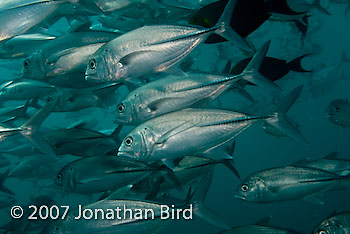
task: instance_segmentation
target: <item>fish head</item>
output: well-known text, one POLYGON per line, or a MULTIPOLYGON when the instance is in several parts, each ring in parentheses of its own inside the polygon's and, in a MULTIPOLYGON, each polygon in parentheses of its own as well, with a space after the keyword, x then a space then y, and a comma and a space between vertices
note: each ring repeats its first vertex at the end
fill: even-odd
POLYGON ((100 82, 104 82, 119 81, 120 74, 119 67, 118 69, 119 64, 115 62, 117 58, 118 61, 118 56, 112 55, 112 54, 106 45, 104 45, 93 55, 88 63, 87 68, 85 74, 85 79, 89 81, 100 82))
POLYGON ((77 177, 75 168, 72 165, 68 164, 56 175, 55 182, 56 185, 66 191, 74 191, 76 187, 77 181, 77 177))
POLYGON ((349 107, 350 105, 348 101, 341 99, 336 99, 329 103, 328 107, 326 108, 326 112, 328 119, 329 119, 333 122, 341 125, 349 121, 348 119, 349 115, 347 112, 349 112, 350 108, 349 107))
POLYGON ((261 177, 253 175, 244 180, 240 185, 236 192, 234 196, 239 199, 252 202, 259 202, 263 200, 264 195, 268 190, 268 189, 264 181, 261 177))
POLYGON ((133 109, 134 103, 129 100, 130 99, 125 99, 118 104, 116 108, 115 113, 116 122, 122 124, 132 124, 133 122, 133 109))
POLYGON ((329 218, 324 220, 316 227, 312 233, 315 234, 335 234, 340 233, 338 234, 346 233, 345 231, 344 233, 344 228, 341 223, 337 222, 337 220, 333 218, 329 218))
POLYGON ((46 76, 45 65, 47 60, 45 56, 41 51, 38 51, 31 56, 25 59, 23 62, 22 77, 27 78, 40 79, 44 79, 46 76))
POLYGON ((152 143, 154 142, 154 138, 152 135, 150 129, 142 125, 140 125, 128 134, 123 140, 118 150, 118 156, 132 158, 142 161, 145 161, 148 157, 151 150, 152 143))

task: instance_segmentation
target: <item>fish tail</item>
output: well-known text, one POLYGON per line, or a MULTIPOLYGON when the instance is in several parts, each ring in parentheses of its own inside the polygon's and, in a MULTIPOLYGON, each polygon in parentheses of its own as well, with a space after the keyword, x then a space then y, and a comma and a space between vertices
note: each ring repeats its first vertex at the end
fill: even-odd
POLYGON ((213 169, 210 169, 201 179, 198 185, 194 191, 192 192, 194 193, 189 192, 187 198, 187 203, 189 203, 193 204, 193 213, 200 218, 216 226, 224 229, 228 229, 230 228, 224 220, 224 219, 217 214, 213 211, 204 205, 204 201, 206 196, 208 192, 212 181, 213 175, 213 169))
POLYGON ((259 72, 260 68, 261 65, 267 53, 271 41, 267 41, 258 52, 256 52, 252 59, 251 59, 249 63, 241 74, 243 79, 252 83, 256 85, 260 86, 269 90, 277 92, 281 90, 275 83, 266 78, 259 72))
POLYGON ((0 191, 7 193, 11 195, 15 195, 15 193, 4 185, 5 182, 9 175, 10 171, 10 169, 8 169, 1 175, 0 176, 0 191))
POLYGON ((230 22, 231 18, 236 6, 237 0, 229 0, 218 22, 212 29, 214 29, 215 33, 225 38, 230 41, 234 42, 237 46, 243 50, 248 51, 255 51, 254 46, 249 43, 230 27, 230 22))
POLYGON ((308 70, 306 70, 302 67, 301 63, 304 57, 305 58, 307 56, 311 55, 310 54, 307 54, 300 56, 291 61, 287 63, 288 67, 289 70, 299 72, 312 72, 308 70))
POLYGON ((120 133, 122 129, 123 125, 118 125, 118 127, 111 133, 109 137, 113 139, 118 145, 121 143, 120 133))
POLYGON ((55 96, 54 97, 50 97, 47 99, 47 103, 38 111, 25 123, 18 129, 20 129, 20 133, 28 139, 32 144, 36 146, 39 150, 48 155, 53 156, 55 155, 51 147, 42 136, 39 131, 40 126, 51 112, 55 106, 59 97, 55 96))
POLYGON ((221 160, 221 163, 225 166, 239 179, 241 179, 239 173, 236 168, 234 163, 233 156, 236 143, 235 139, 232 144, 229 146, 225 148, 226 153, 232 157, 229 159, 226 158, 221 160))
POLYGON ((271 117, 265 119, 265 122, 278 129, 283 133, 298 142, 305 143, 303 144, 308 144, 307 140, 305 138, 300 132, 295 125, 296 124, 293 125, 288 119, 286 115, 286 114, 297 99, 299 97, 302 90, 303 86, 298 86, 283 98, 280 104, 276 106, 271 117))

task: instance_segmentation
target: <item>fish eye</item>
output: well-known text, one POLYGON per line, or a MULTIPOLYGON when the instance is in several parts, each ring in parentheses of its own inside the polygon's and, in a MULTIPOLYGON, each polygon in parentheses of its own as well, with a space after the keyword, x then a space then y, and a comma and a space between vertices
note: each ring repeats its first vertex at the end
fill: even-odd
POLYGON ((131 146, 133 142, 133 138, 130 136, 126 138, 125 141, 124 140, 126 146, 130 147, 131 146))
POLYGON ((246 192, 249 188, 250 187, 246 184, 244 184, 241 186, 241 190, 244 192, 246 192))
POLYGON ((322 230, 317 233, 319 234, 329 234, 327 231, 323 230, 322 230))
POLYGON ((341 109, 338 107, 335 108, 336 112, 337 112, 341 109))
POLYGON ((92 70, 96 69, 96 61, 97 60, 93 59, 89 62, 89 68, 92 70))
POLYGON ((117 109, 119 113, 123 113, 125 110, 125 105, 122 103, 118 105, 117 108, 117 109))
POLYGON ((118 68, 122 68, 123 66, 124 65, 120 62, 119 62, 116 64, 118 68))
POLYGON ((25 59, 23 63, 24 67, 25 68, 29 68, 30 64, 30 62, 27 58, 26 61, 25 59))
POLYGON ((57 176, 57 180, 60 180, 58 181, 62 180, 62 173, 59 173, 57 176))

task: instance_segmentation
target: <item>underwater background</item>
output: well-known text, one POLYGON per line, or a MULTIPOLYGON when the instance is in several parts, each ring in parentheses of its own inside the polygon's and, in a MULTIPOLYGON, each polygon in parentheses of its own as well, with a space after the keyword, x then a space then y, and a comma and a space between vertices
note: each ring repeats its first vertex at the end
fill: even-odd
MULTIPOLYGON (((342 61, 343 52, 350 58, 350 16, 344 14, 345 4, 332 4, 326 1, 321 3, 326 6, 331 15, 324 14, 314 9, 310 12, 308 33, 303 38, 293 23, 285 22, 267 21, 247 38, 259 49, 266 41, 271 40, 268 56, 289 61, 301 55, 308 54, 302 61, 302 67, 312 72, 301 73, 293 71, 275 83, 286 93, 299 85, 303 85, 302 93, 288 113, 289 117, 299 124, 299 129, 308 142, 306 146, 287 137, 276 137, 263 131, 260 124, 254 125, 235 138, 236 144, 233 156, 236 168, 242 179, 255 172, 270 168, 290 165, 302 159, 317 160, 333 152, 339 152, 340 158, 350 160, 350 150, 349 145, 350 133, 349 128, 335 124, 328 119, 326 109, 330 102, 336 99, 348 99, 350 84, 350 61, 342 61)), ((310 233, 320 221, 329 216, 335 211, 340 212, 350 210, 350 186, 336 191, 329 191, 317 196, 324 204, 319 204, 305 200, 299 200, 268 203, 252 203, 234 198, 234 193, 241 182, 229 169, 222 165, 216 165, 214 171, 214 177, 204 203, 222 217, 232 227, 256 222, 264 217, 271 216, 269 223, 273 226, 294 230, 303 233, 310 233)), ((117 105, 128 93, 128 89, 123 85, 107 99, 110 106, 102 108, 90 108, 70 113, 51 113, 40 128, 42 133, 49 132, 54 129, 61 129, 80 121, 86 122, 90 129, 110 133, 118 126, 114 121, 114 112, 117 105)), ((30 204, 31 198, 41 195, 47 195, 54 199, 54 204, 75 207, 79 204, 84 205, 96 200, 98 195, 90 196, 58 192, 49 186, 55 178, 27 178, 22 174, 19 179, 10 176, 5 181, 6 186, 14 192, 16 201, 13 205, 30 204)), ((229 59, 233 65, 245 57, 244 53, 228 42, 216 44, 201 44, 184 59, 193 63, 191 68, 205 72, 220 73, 229 59)), ((265 107, 279 99, 265 90, 250 86, 245 89, 255 98, 258 107, 233 92, 224 93, 207 106, 230 110, 240 110, 245 113, 253 113, 257 109, 265 107)), ((195 217, 193 220, 184 220, 171 222, 161 229, 158 233, 217 233, 223 230, 195 217)), ((1 143, 0 148, 1 156, 10 160, 10 164, 0 169, 4 173, 8 168, 12 169, 25 158, 11 155, 8 151, 29 143, 21 136, 16 136, 1 143)), ((22 70, 23 59, 1 59, 0 64, 1 82, 16 79, 22 70)), ((12 220, 9 206, 0 210, 0 225, 4 225, 12 220)), ((53 33, 66 31, 69 26, 66 20, 61 20, 49 29, 53 33)), ((62 164, 50 165, 50 169, 59 171, 65 164, 78 158, 73 156, 62 156, 62 164)), ((120 135, 124 137, 134 127, 124 126, 120 135)), ((22 101, 8 101, 4 106, 19 105, 22 101)), ((38 162, 45 165, 51 158, 38 162)), ((29 108, 31 115, 37 111, 33 108, 29 108)), ((185 199, 186 193, 179 196, 185 199)), ((27 233, 39 233, 35 230, 27 233)), ((98 22, 95 18, 93 17, 93 22, 98 22)), ((38 167, 33 166, 33 171, 38 167)))

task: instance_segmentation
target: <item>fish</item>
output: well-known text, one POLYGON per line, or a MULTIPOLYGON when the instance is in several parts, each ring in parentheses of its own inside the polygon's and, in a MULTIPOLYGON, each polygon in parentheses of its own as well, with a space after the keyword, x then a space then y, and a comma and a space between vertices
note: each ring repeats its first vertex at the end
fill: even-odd
POLYGON ((338 152, 334 152, 327 155, 320 159, 315 160, 305 159, 300 160, 294 163, 294 165, 308 167, 316 168, 334 173, 343 176, 350 174, 350 160, 342 159, 338 158, 339 153, 338 152))
POLYGON ((76 160, 64 166, 58 173, 55 179, 55 184, 60 188, 67 192, 91 194, 102 192, 109 190, 114 190, 137 182, 150 175, 156 171, 156 168, 149 166, 144 163, 124 158, 119 158, 112 156, 94 156, 76 160), (95 168, 92 171, 91 168, 95 168))
POLYGON ((262 87, 272 91, 280 91, 279 87, 265 78, 257 72, 259 70, 260 64, 268 49, 270 42, 266 42, 252 60, 240 74, 229 77, 230 76, 201 73, 188 73, 184 76, 179 76, 169 75, 165 77, 146 84, 134 90, 128 94, 126 98, 122 100, 120 104, 118 104, 116 114, 116 122, 131 125, 136 125, 163 114, 183 109, 195 105, 199 103, 203 104, 212 101, 232 86, 236 82, 243 80, 248 82, 252 82, 262 87))
POLYGON ((0 140, 1 142, 12 136, 19 134, 23 135, 26 138, 36 147, 42 152, 50 156, 54 155, 53 151, 47 145, 45 141, 39 131, 40 126, 47 117, 51 112, 57 101, 57 98, 53 97, 48 97, 45 105, 39 110, 28 120, 24 124, 19 127, 9 127, 3 124, 0 128, 0 140))
POLYGON ((317 9, 320 12, 326 15, 330 16, 332 14, 324 7, 323 7, 320 0, 308 1, 301 1, 287 0, 287 3, 290 8, 297 12, 308 12, 313 9, 317 9))
POLYGON ((91 107, 106 107, 103 105, 106 100, 112 94, 120 87, 120 83, 109 83, 111 84, 101 85, 95 87, 79 89, 65 88, 59 88, 57 93, 58 97, 58 102, 52 112, 71 112, 80 110, 85 109, 91 107))
MULTIPOLYGON (((142 216, 142 219, 128 215, 124 217, 120 215, 120 219, 115 218, 114 220, 100 218, 88 220, 82 219, 75 219, 79 214, 79 209, 72 210, 64 220, 56 220, 45 227, 41 233, 75 233, 79 230, 79 233, 101 233, 103 232, 108 233, 116 231, 120 232, 143 233, 151 233, 157 231, 162 226, 167 224, 172 219, 161 219, 161 206, 167 204, 142 200, 120 199, 114 199, 112 200, 105 199, 89 204, 80 209, 101 209, 105 211, 112 208, 119 207, 120 209, 120 214, 124 214, 124 209, 128 208, 133 210, 138 209, 144 214, 146 209, 150 209, 153 210, 153 215, 149 212, 142 216)), ((204 205, 204 199, 208 191, 212 178, 212 172, 207 172, 202 178, 200 183, 193 192, 189 191, 187 202, 173 206, 176 208, 188 208, 188 203, 193 201, 193 214, 210 223, 220 228, 226 228, 228 227, 225 221, 204 205)))
POLYGON ((37 51, 26 58, 23 62, 22 78, 23 77, 34 79, 44 79, 57 76, 61 76, 70 73, 81 70, 82 74, 84 73, 86 64, 89 60, 91 55, 105 43, 113 39, 120 34, 107 32, 97 32, 85 31, 81 32, 77 32, 73 32, 55 39, 51 40, 38 48, 37 51))
POLYGON ((9 124, 9 123, 21 118, 26 119, 30 118, 27 112, 31 102, 29 101, 28 100, 25 104, 14 106, 10 106, 2 107, 0 110, 0 122, 9 124))
POLYGON ((327 107, 326 110, 327 117, 331 122, 343 127, 350 127, 350 102, 346 99, 336 99, 332 101, 331 101, 327 107))
POLYGON ((86 80, 93 80, 97 82, 121 82, 142 76, 148 73, 155 73, 165 71, 170 72, 171 67, 174 74, 183 73, 173 66, 180 61, 205 39, 209 35, 213 33, 217 33, 227 37, 238 46, 246 50, 251 50, 250 46, 236 33, 229 27, 229 20, 236 4, 236 0, 231 0, 227 5, 217 25, 209 29, 191 26, 165 25, 161 25, 145 26, 124 34, 109 42, 98 50, 92 57, 87 66, 85 77, 86 80))
POLYGON ((118 150, 117 156, 128 157, 143 161, 150 162, 160 160, 170 161, 185 155, 199 155, 214 159, 232 158, 223 152, 214 152, 223 144, 233 139, 254 123, 257 122, 265 121, 284 132, 289 136, 300 142, 305 142, 304 137, 284 119, 285 114, 294 102, 301 87, 298 87, 285 96, 283 103, 279 104, 277 108, 269 114, 253 116, 237 112, 216 109, 194 108, 189 108, 159 116, 139 125, 130 132, 124 139, 118 150))
MULTIPOLYGON (((344 185, 349 182, 350 175, 342 176, 326 171, 315 168, 290 166, 283 167, 279 167, 260 171, 252 174, 242 181, 235 193, 235 198, 251 202, 260 203, 264 203, 286 201, 301 199, 307 200, 316 199, 316 195, 338 188, 340 188, 344 185)), ((316 201, 318 202, 323 203, 320 201, 316 201)))
POLYGON ((321 221, 315 228, 312 233, 315 234, 328 234, 333 233, 331 234, 344 233, 349 233, 350 231, 350 214, 349 210, 344 212, 338 213, 334 213, 329 217, 321 221))
POLYGON ((56 92, 56 87, 52 85, 48 84, 44 82, 33 80, 20 80, 18 81, 15 80, 3 83, 0 87, 0 101, 5 102, 5 101, 14 100, 27 100, 45 96, 52 94, 56 92))
POLYGON ((36 2, 27 4, 16 7, 11 8, 0 12, 0 20, 2 23, 0 26, 0 42, 5 41, 16 36, 23 34, 29 31, 30 29, 39 24, 54 13, 59 7, 62 3, 62 1, 40 1, 36 2))

